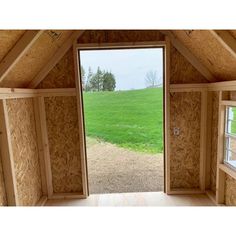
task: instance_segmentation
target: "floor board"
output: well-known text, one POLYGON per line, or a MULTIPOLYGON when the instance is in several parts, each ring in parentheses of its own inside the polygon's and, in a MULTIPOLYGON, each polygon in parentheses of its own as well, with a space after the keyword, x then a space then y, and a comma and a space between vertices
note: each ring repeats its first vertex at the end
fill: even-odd
POLYGON ((147 192, 143 193, 128 193, 106 194, 95 194, 91 195, 86 199, 66 199, 48 200, 45 206, 214 206, 214 204, 210 198, 206 194, 186 195, 167 195, 162 192, 147 192))

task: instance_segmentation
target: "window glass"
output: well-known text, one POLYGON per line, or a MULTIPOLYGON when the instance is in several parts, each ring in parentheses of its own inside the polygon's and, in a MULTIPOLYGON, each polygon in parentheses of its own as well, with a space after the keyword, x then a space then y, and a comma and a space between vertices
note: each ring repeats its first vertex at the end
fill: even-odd
POLYGON ((227 117, 226 132, 230 134, 232 134, 236 136, 236 108, 234 107, 228 107, 227 110, 227 117))
POLYGON ((236 107, 235 107, 230 106, 226 108, 226 114, 225 133, 225 156, 224 160, 226 164, 228 164, 233 167, 236 168, 236 107))

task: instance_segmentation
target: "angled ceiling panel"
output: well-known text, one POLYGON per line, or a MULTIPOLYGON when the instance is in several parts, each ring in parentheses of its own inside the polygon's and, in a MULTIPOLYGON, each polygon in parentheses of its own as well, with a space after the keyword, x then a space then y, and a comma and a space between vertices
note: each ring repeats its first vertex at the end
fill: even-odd
POLYGON ((233 36, 236 40, 236 30, 229 30, 229 31, 233 36))
POLYGON ((170 67, 170 81, 172 84, 191 83, 207 83, 209 82, 200 72, 196 70, 190 62, 173 46, 171 46, 171 50, 170 67))
POLYGON ((214 36, 210 31, 206 30, 176 30, 172 31, 177 38, 198 58, 200 62, 206 66, 213 74, 218 81, 232 80, 236 80, 236 60, 221 44, 214 36))
POLYGON ((27 52, 17 63, 12 69, 9 73, 0 84, 1 87, 27 87, 28 83, 36 76, 45 64, 45 62, 49 60, 61 46, 70 35, 71 35, 72 31, 68 30, 46 30, 35 42, 32 46, 27 52))
POLYGON ((26 31, 22 30, 0 30, 0 61, 5 57, 10 50, 24 33, 26 31))

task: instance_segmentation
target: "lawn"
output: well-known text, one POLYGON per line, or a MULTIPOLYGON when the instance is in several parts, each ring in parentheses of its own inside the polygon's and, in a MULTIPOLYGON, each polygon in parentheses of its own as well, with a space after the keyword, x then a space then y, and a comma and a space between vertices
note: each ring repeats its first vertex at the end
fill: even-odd
POLYGON ((235 123, 236 117, 236 108, 234 107, 232 108, 233 116, 233 120, 235 120, 231 122, 231 132, 234 134, 236 134, 236 121, 235 123))
POLYGON ((127 91, 105 92, 83 92, 85 117, 86 133, 87 136, 97 138, 117 145, 126 148, 138 151, 152 153, 159 153, 163 152, 163 116, 162 99, 163 93, 162 88, 155 88, 151 89, 133 90, 127 91))

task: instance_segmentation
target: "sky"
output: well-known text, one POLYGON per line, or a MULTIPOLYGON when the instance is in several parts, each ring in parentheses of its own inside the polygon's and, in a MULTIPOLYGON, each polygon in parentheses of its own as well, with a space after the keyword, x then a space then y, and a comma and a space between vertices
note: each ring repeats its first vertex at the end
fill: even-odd
POLYGON ((113 73, 115 77, 116 81, 116 90, 122 90, 139 89, 146 88, 146 74, 150 71, 156 71, 158 76, 163 77, 163 54, 162 56, 163 48, 148 48, 144 49, 125 49, 103 50, 84 50, 80 51, 80 60, 83 67, 87 77, 89 65, 95 74, 99 65, 101 70, 107 70, 113 73))

